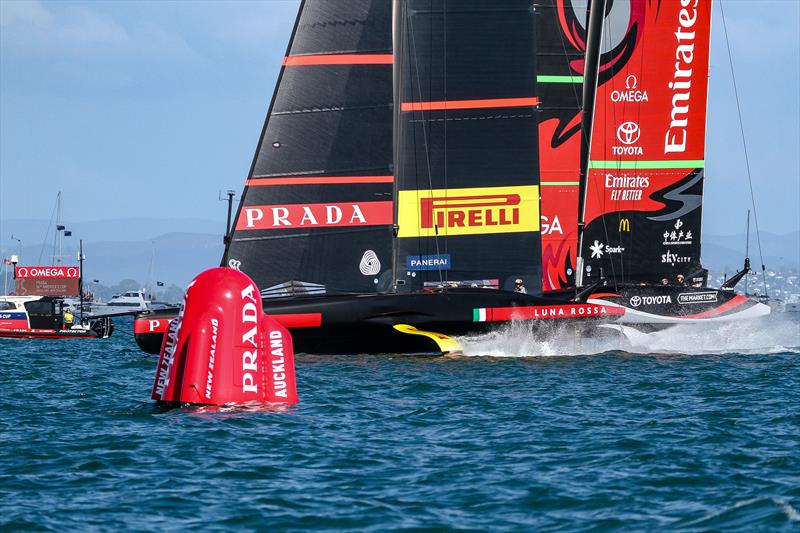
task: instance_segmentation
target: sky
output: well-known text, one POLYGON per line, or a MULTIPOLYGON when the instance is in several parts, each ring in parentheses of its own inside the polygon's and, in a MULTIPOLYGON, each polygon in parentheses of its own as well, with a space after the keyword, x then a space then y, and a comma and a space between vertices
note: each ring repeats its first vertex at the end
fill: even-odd
MULTIPOLYGON (((224 225, 225 204, 219 201, 219 191, 241 190, 253 156, 297 10, 297 0, 170 2, 0 0, 0 219, 49 218, 57 190, 63 190, 65 219, 74 222, 128 217, 217 219, 224 225)), ((761 231, 784 233, 800 229, 800 0, 726 0, 724 4, 761 231)), ((704 234, 742 234, 750 198, 734 95, 719 8, 716 0, 713 26, 704 217, 704 234)))

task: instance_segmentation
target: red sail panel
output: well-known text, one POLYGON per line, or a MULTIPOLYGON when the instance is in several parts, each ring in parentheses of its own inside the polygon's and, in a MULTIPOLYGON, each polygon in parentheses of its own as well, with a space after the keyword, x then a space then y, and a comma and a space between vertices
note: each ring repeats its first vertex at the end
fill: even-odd
POLYGON ((585 3, 577 0, 540 0, 535 3, 536 18, 537 94, 540 98, 539 113, 539 147, 541 190, 541 226, 542 290, 547 291, 564 288, 574 285, 574 270, 577 253, 577 215, 580 163, 581 96, 583 77, 583 62, 585 55, 585 3))
POLYGON ((543 291, 554 290, 569 286, 574 272, 574 262, 577 255, 577 231, 578 183, 576 179, 579 173, 580 135, 575 134, 561 144, 553 146, 554 131, 558 124, 558 118, 540 123, 541 220, 542 248, 542 269, 543 291))
POLYGON ((628 6, 628 23, 625 29, 609 13, 603 28, 603 50, 593 123, 586 200, 586 230, 582 254, 592 268, 586 282, 601 274, 626 281, 645 281, 692 273, 700 268, 700 237, 711 14, 711 0, 657 2, 632 0, 628 6))

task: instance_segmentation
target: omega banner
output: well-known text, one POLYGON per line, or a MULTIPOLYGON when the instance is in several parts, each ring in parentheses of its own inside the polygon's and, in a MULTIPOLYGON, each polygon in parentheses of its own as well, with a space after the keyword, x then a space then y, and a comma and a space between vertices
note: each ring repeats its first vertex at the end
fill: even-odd
POLYGON ((80 268, 72 266, 17 266, 15 270, 16 294, 20 296, 79 296, 79 290, 80 268))

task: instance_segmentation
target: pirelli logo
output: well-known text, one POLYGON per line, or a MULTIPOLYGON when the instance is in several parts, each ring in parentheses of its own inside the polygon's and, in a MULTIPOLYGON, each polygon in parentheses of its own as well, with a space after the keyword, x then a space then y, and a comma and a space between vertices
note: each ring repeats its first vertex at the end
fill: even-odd
POLYGON ((499 187, 399 191, 398 201, 399 238, 422 237, 509 233, 539 231, 539 186, 512 186, 499 187))

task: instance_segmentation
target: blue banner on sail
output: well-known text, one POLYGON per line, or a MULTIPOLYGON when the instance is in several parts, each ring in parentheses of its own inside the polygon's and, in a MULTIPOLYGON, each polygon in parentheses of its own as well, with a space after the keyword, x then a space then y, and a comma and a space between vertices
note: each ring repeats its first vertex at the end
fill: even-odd
POLYGON ((450 270, 451 266, 451 258, 450 254, 437 254, 435 255, 407 256, 407 270, 412 271, 437 270, 450 270))

